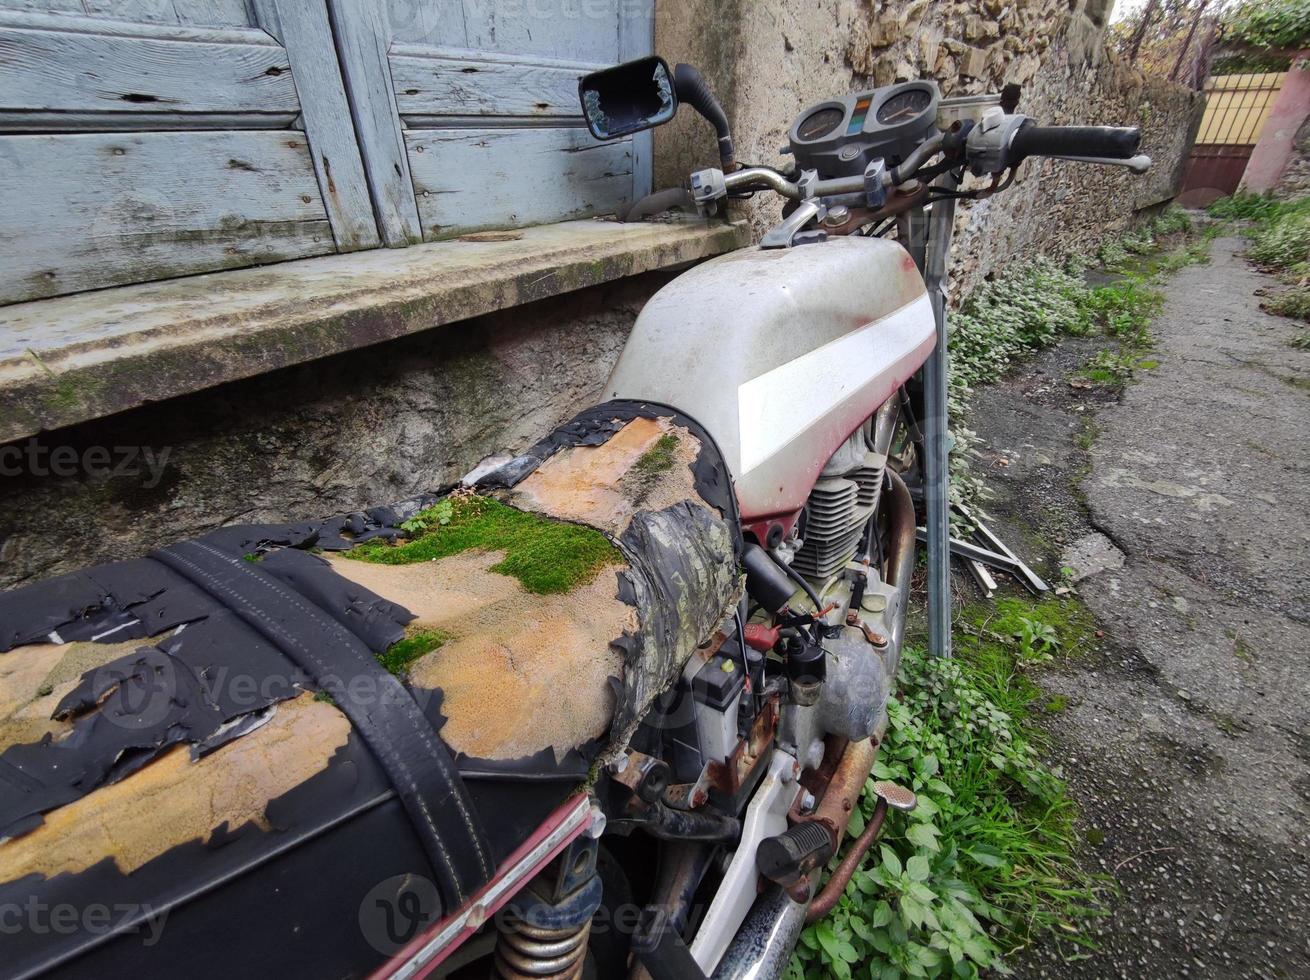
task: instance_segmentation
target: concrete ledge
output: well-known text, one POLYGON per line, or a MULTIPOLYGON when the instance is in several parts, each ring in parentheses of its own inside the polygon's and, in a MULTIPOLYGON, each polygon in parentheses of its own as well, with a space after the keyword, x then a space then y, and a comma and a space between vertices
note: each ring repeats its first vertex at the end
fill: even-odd
POLYGON ((632 275, 706 258, 744 245, 749 237, 745 226, 695 222, 627 225, 588 219, 525 229, 513 241, 461 240, 301 260, 260 268, 219 272, 170 281, 135 285, 0 307, 0 442, 5 442, 461 320, 632 275))

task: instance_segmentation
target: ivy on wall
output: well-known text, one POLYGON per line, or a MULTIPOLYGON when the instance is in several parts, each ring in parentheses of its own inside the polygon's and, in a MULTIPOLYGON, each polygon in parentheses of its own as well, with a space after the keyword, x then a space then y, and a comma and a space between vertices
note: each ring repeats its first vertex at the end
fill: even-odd
POLYGON ((1310 0, 1249 0, 1232 10, 1224 19, 1224 39, 1262 48, 1299 48, 1310 44, 1310 0))

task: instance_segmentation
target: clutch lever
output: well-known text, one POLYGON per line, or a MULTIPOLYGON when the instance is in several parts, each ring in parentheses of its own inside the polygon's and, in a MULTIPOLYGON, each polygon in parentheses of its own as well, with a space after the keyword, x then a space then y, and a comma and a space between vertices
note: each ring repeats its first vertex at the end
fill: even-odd
POLYGON ((1043 155, 1050 159, 1056 159, 1095 164, 1123 166, 1138 174, 1146 173, 1152 165, 1153 161, 1148 155, 1139 154, 1129 158, 1120 158, 1062 155, 1043 155))

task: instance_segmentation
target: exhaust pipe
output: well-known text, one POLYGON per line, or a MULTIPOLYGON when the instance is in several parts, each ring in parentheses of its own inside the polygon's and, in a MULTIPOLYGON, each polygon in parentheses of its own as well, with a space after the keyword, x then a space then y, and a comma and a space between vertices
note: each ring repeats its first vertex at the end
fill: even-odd
POLYGON ((785 970, 805 924, 807 905, 796 902, 775 884, 756 901, 712 976, 714 980, 778 980, 785 970))

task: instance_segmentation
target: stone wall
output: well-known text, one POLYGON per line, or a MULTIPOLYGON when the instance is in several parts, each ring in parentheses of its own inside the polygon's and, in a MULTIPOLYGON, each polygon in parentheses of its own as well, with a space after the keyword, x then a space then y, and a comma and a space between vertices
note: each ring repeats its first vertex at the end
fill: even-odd
POLYGON ((1310 114, 1296 132, 1294 140, 1294 154, 1274 191, 1275 196, 1287 198, 1298 198, 1310 194, 1310 114))
POLYGON ((1310 88, 1305 84, 1310 77, 1310 49, 1299 53, 1294 59, 1288 77, 1296 77, 1300 83, 1298 88, 1302 96, 1298 101, 1301 122, 1291 124, 1296 127, 1292 136, 1290 156, 1273 191, 1275 196, 1286 198, 1298 198, 1310 194, 1310 100, 1305 94, 1310 88))
POLYGON ((133 554, 226 524, 305 519, 391 502, 456 480, 488 453, 522 450, 557 424, 595 402, 643 303, 669 276, 653 273, 442 328, 53 433, 38 443, 18 443, 23 462, 5 456, 5 472, 23 468, 23 476, 0 475, 0 587, 133 554))
MULTIPOLYGON (((920 77, 937 80, 945 96, 996 92, 1009 81, 1025 88, 1019 109, 1045 124, 1135 124, 1143 129, 1142 149, 1156 160, 1153 174, 1139 178, 1120 168, 1103 168, 1050 161, 1026 162, 1016 183, 1005 194, 960 209, 955 271, 959 290, 966 291, 978 278, 1028 254, 1089 250, 1133 221, 1137 211, 1166 201, 1175 191, 1203 107, 1200 95, 1132 70, 1107 51, 1103 38, 1110 0, 818 0, 804 5, 773 0, 714 0, 709 4, 657 3, 656 47, 670 61, 689 61, 702 69, 717 90, 733 123, 738 156, 742 161, 785 167, 789 159, 779 154, 789 125, 803 107, 822 98, 920 77)), ((674 124, 656 133, 656 184, 677 184, 689 170, 713 164, 713 145, 705 122, 686 112, 674 124)), ((778 219, 778 200, 761 194, 744 209, 758 233, 778 219)))

